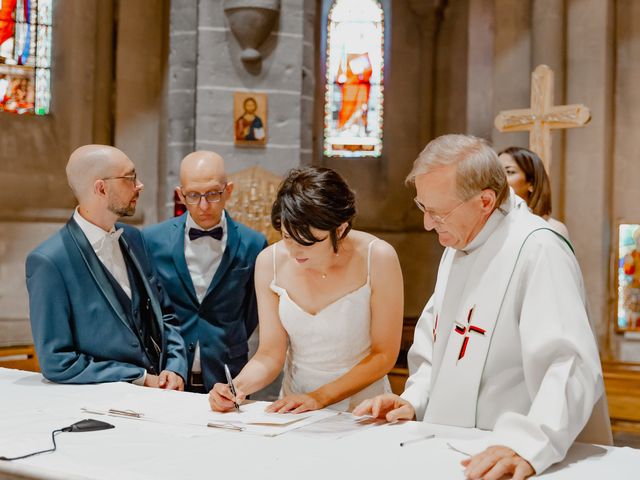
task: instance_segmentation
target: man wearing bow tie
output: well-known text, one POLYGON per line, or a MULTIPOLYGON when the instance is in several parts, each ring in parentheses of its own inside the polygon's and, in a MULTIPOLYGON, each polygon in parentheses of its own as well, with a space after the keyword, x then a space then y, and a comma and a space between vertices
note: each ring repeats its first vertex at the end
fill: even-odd
POLYGON ((263 235, 233 220, 224 208, 233 190, 233 183, 227 180, 223 158, 214 152, 198 151, 185 157, 181 163, 180 174, 181 185, 175 190, 187 209, 185 214, 145 229, 143 235, 165 288, 168 292, 181 322, 181 332, 187 347, 189 371, 187 390, 204 393, 210 390, 214 383, 226 381, 223 364, 229 365, 232 375, 237 375, 248 359, 248 339, 257 324, 257 311, 253 278, 255 260, 260 251, 267 245, 263 235))
POLYGON ((30 253, 25 264, 33 338, 43 375, 53 382, 77 384, 124 381, 146 386, 182 390, 187 373, 186 355, 177 320, 161 287, 144 246, 141 234, 135 227, 115 223, 120 217, 133 215, 143 185, 137 178, 134 164, 124 153, 113 147, 101 145, 86 145, 73 152, 66 167, 68 182, 79 203, 72 217, 64 227, 30 253))

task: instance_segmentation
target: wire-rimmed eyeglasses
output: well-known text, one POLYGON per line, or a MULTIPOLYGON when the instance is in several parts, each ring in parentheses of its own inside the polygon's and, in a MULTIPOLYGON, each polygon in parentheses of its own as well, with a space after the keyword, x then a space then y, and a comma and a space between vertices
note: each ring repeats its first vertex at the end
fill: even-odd
POLYGON ((186 193, 181 190, 183 196, 186 203, 190 205, 194 205, 199 204, 202 197, 204 197, 207 203, 215 203, 220 202, 222 196, 226 190, 227 184, 225 183, 222 190, 205 192, 206 193, 190 192, 186 193))

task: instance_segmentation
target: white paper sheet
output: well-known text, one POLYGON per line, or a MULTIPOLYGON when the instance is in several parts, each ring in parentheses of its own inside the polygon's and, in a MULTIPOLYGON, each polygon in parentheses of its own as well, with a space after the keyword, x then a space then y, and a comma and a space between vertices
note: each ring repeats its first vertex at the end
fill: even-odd
POLYGON ((276 436, 338 414, 335 410, 324 410, 294 414, 286 414, 268 413, 264 411, 270 402, 254 402, 241 405, 241 413, 233 412, 223 413, 211 411, 206 396, 181 392, 165 391, 161 393, 150 389, 146 391, 137 391, 126 395, 114 402, 98 404, 90 404, 83 407, 82 411, 88 413, 177 425, 187 425, 222 429, 268 436, 276 436))

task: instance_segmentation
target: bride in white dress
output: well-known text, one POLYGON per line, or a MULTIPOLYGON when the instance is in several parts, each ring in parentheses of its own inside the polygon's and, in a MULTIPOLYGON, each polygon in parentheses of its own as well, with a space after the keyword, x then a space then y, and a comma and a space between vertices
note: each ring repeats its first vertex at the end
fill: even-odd
MULTIPOLYGON (((282 233, 283 240, 262 251, 256 262, 255 278, 260 328, 259 350, 234 380, 237 401, 269 384, 284 367, 284 378, 280 398, 267 409, 276 412, 300 412, 328 407, 349 412, 363 399, 390 391, 386 375, 394 365, 399 351, 403 313, 403 282, 397 254, 391 245, 367 233, 350 229, 355 213, 355 195, 335 171, 325 168, 310 167, 291 171, 280 187, 272 212, 272 225, 282 233)), ((217 383, 209 394, 212 410, 227 411, 234 408, 233 396, 226 384, 217 383)))

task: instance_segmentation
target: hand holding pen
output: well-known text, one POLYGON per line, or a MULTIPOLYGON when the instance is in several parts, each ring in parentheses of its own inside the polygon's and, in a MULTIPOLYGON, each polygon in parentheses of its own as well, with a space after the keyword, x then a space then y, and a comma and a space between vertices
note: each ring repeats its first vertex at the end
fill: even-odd
POLYGON ((227 364, 224 364, 224 368, 228 386, 233 396, 233 400, 234 406, 237 412, 241 412, 240 411, 239 405, 237 401, 237 396, 236 392, 230 372, 228 367, 227 364))
POLYGON ((217 412, 227 412, 236 410, 236 404, 240 404, 244 401, 246 394, 236 387, 234 383, 235 396, 230 387, 229 381, 226 383, 216 383, 213 388, 209 393, 209 401, 211 409, 217 412))

